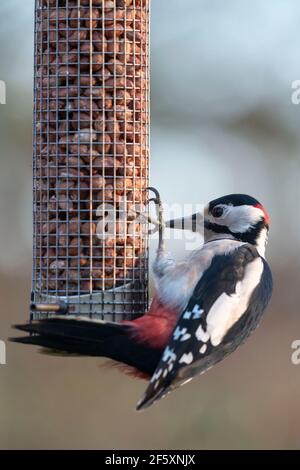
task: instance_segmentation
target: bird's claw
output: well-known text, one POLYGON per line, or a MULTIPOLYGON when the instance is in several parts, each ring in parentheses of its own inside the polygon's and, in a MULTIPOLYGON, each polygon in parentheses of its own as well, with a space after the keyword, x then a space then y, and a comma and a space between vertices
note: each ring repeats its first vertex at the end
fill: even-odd
POLYGON ((164 226, 163 211, 163 206, 159 191, 156 188, 152 187, 147 187, 148 190, 153 192, 155 196, 155 197, 149 199, 149 203, 154 201, 155 205, 157 218, 157 222, 151 222, 155 224, 155 228, 149 230, 149 235, 151 235, 157 232, 158 230, 159 234, 159 246, 162 246, 163 242, 163 235, 165 224, 164 226))
POLYGON ((156 188, 152 187, 148 187, 147 190, 152 191, 155 195, 155 197, 150 199, 149 198, 149 202, 153 202, 157 205, 161 205, 162 204, 160 194, 158 190, 156 188))
POLYGON ((156 188, 152 187, 148 187, 147 189, 155 194, 155 197, 149 199, 149 203, 153 201, 156 207, 156 212, 158 221, 157 224, 159 226, 163 225, 163 207, 162 202, 159 191, 156 188))

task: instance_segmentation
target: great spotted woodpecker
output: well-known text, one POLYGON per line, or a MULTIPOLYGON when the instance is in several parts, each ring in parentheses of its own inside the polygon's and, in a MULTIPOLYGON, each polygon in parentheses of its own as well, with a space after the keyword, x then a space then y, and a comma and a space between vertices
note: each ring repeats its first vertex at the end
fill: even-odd
MULTIPOLYGON (((131 367, 135 374, 150 380, 144 396, 137 405, 137 409, 146 408, 174 389, 203 373, 236 349, 257 326, 270 299, 272 291, 272 275, 264 256, 269 228, 269 218, 265 209, 257 200, 247 195, 235 194, 219 198, 209 203, 202 217, 204 227, 204 245, 181 262, 176 263, 165 250, 162 207, 158 192, 154 201, 158 204, 159 224, 159 246, 153 269, 156 286, 156 292, 148 314, 133 321, 116 324, 98 320, 70 317, 59 317, 17 326, 20 330, 34 334, 27 337, 12 339, 18 342, 38 345, 49 349, 92 356, 104 356, 131 367)), ((187 218, 166 223, 169 228, 188 228, 197 232, 202 216, 196 215, 187 218)))

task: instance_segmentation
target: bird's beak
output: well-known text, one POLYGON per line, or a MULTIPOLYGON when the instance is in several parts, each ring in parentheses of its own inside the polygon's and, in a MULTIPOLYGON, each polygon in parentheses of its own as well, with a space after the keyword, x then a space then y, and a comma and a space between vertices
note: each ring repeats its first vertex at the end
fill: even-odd
POLYGON ((171 220, 167 221, 165 225, 168 228, 180 230, 188 230, 195 233, 196 232, 203 233, 204 225, 204 218, 202 213, 195 213, 195 214, 185 217, 171 220))

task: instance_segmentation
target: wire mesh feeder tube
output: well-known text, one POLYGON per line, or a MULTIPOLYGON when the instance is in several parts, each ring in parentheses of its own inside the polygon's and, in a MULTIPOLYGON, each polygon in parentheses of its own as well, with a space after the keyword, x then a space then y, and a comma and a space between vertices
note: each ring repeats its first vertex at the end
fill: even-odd
POLYGON ((34 151, 33 173, 34 183, 34 239, 32 313, 33 318, 45 313, 58 313, 60 305, 67 306, 70 313, 100 316, 118 321, 143 314, 148 306, 148 243, 145 226, 140 223, 137 215, 145 206, 147 199, 149 148, 149 0, 36 0, 35 23, 34 151))

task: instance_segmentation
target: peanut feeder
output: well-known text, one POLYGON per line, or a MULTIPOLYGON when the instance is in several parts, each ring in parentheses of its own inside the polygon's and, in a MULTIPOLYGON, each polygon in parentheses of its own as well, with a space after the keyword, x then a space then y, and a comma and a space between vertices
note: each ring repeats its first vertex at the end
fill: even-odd
POLYGON ((34 142, 33 176, 34 180, 34 246, 32 300, 32 319, 45 314, 67 313, 86 315, 96 315, 116 321, 141 315, 146 311, 148 299, 148 252, 147 227, 141 224, 137 215, 147 204, 149 149, 149 0, 36 0, 35 31, 34 142))

